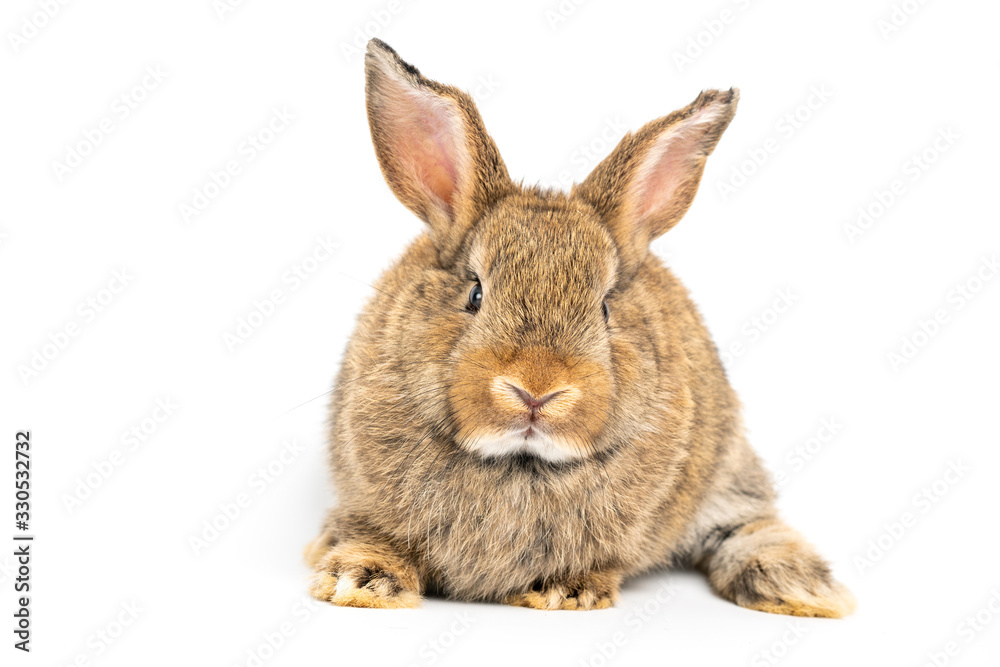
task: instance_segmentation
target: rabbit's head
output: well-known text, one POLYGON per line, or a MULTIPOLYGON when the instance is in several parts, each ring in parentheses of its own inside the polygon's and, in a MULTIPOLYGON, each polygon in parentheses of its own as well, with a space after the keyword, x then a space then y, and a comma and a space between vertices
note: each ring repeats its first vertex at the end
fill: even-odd
POLYGON ((570 194, 525 187, 513 182, 469 95, 426 78, 378 39, 370 41, 366 58, 367 108, 373 141, 383 174, 398 199, 429 226, 426 273, 435 279, 422 282, 420 298, 408 317, 426 320, 427 327, 402 325, 422 340, 407 340, 417 358, 440 361, 428 367, 415 364, 407 375, 418 388, 406 399, 437 406, 441 430, 450 430, 459 446, 485 457, 524 453, 556 463, 596 455, 636 429, 651 428, 640 419, 660 354, 647 331, 661 317, 650 314, 669 307, 644 292, 641 277, 651 241, 671 228, 685 214, 696 192, 706 161, 735 112, 738 91, 703 91, 693 103, 628 135, 570 194))

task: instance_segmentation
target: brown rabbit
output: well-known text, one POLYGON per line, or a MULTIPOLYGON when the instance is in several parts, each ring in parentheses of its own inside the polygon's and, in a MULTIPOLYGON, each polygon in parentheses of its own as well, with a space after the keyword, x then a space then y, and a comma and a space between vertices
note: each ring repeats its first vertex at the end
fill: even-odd
POLYGON ((373 39, 366 54, 367 108, 376 154, 387 182, 400 201, 429 226, 381 277, 348 345, 333 394, 330 459, 339 501, 306 553, 315 573, 312 595, 339 605, 388 608, 417 606, 424 592, 546 609, 596 609, 614 605, 623 578, 661 567, 689 565, 701 567, 720 596, 752 609, 793 615, 839 617, 853 610, 853 598, 809 545, 776 515, 771 481, 743 435, 738 404, 708 333, 683 286, 648 249, 650 242, 673 227, 691 205, 706 162, 737 109, 738 91, 703 91, 691 104, 630 134, 569 194, 514 184, 469 95, 423 77, 383 42, 373 39))

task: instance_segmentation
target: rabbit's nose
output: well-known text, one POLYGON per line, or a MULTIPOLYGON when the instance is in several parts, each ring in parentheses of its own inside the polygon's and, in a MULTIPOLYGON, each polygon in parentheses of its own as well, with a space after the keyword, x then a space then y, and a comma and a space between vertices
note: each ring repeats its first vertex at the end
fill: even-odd
POLYGON ((561 393, 563 391, 554 391, 546 394, 540 397, 536 397, 521 387, 513 384, 508 383, 510 387, 523 402, 533 411, 537 410, 561 393))

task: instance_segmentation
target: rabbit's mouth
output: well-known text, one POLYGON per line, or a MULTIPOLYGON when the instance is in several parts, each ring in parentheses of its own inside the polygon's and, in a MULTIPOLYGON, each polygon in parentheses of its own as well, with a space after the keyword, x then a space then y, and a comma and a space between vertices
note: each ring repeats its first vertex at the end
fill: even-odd
POLYGON ((453 368, 455 376, 448 391, 456 427, 455 439, 460 446, 483 457, 493 457, 528 454, 552 463, 583 459, 603 448, 599 438, 610 412, 611 376, 603 365, 590 359, 579 357, 568 358, 554 349, 535 347, 513 349, 509 354, 498 348, 486 347, 459 355, 453 368))
POLYGON ((552 439, 551 434, 547 433, 541 425, 537 421, 535 417, 531 417, 527 427, 520 431, 519 437, 526 443, 531 440, 552 439))

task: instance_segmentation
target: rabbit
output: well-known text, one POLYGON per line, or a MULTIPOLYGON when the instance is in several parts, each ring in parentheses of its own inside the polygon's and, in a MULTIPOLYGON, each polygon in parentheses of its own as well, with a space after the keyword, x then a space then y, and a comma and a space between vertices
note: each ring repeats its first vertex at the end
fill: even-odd
POLYGON ((338 501, 306 553, 313 597, 347 607, 416 608, 425 594, 543 609, 599 609, 614 606, 625 578, 673 566, 700 568, 719 596, 749 609, 801 616, 840 617, 853 611, 855 600, 811 546, 776 514, 772 481, 744 436, 738 403, 710 336, 685 288, 648 248, 679 221, 693 201, 706 161, 735 114, 739 90, 705 90, 689 105, 626 135, 612 152, 567 193, 514 183, 469 94, 426 78, 377 37, 368 43, 365 59, 367 112, 377 160, 391 191, 427 227, 377 282, 346 349, 332 394, 329 460, 338 501))

